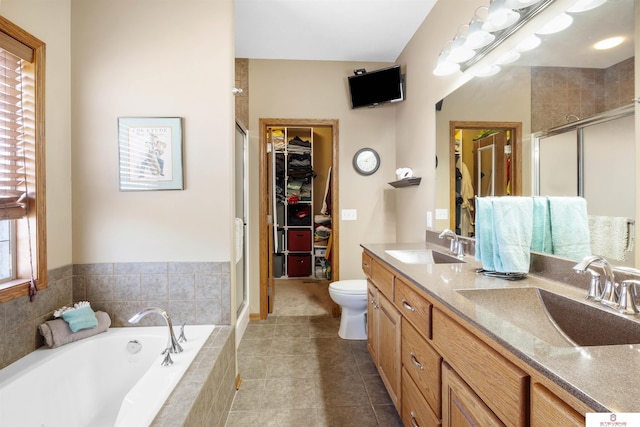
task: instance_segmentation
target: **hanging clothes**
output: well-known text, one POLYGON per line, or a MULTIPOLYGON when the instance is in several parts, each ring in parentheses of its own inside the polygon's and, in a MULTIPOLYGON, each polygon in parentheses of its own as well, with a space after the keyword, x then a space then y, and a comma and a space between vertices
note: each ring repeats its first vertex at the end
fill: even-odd
POLYGON ((456 169, 460 172, 461 176, 460 183, 461 181, 460 191, 459 195, 461 200, 460 208, 460 231, 462 236, 467 236, 472 237, 474 234, 474 220, 475 208, 473 200, 475 193, 473 188, 471 175, 466 165, 459 157, 456 161, 456 169))

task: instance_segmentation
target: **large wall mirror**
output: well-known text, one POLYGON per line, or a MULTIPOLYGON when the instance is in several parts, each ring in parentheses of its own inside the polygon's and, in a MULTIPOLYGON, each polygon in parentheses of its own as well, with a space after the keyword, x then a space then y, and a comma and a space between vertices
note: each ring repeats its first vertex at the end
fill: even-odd
MULTIPOLYGON (((456 202, 460 202, 460 193, 455 189, 460 163, 460 153, 471 152, 467 145, 460 146, 453 123, 476 123, 478 128, 466 128, 467 140, 478 141, 486 135, 501 131, 499 124, 520 125, 521 135, 506 132, 507 149, 501 148, 497 172, 507 164, 512 182, 519 183, 517 188, 508 188, 512 195, 584 195, 589 204, 589 192, 607 196, 589 208, 589 214, 635 218, 635 132, 632 101, 635 96, 635 52, 634 37, 635 21, 634 0, 607 0, 603 5, 590 11, 573 14, 573 25, 560 33, 539 36, 543 41, 537 49, 522 53, 520 59, 510 64, 501 66, 502 70, 493 76, 473 78, 443 99, 436 114, 437 155, 441 162, 437 170, 437 208, 447 208, 450 218, 436 222, 437 229, 452 228, 464 235, 473 236, 473 227, 469 228, 456 202), (556 171, 550 181, 560 186, 555 194, 547 194, 539 186, 539 169, 556 171), (622 35, 626 40, 616 48, 594 53, 591 47, 597 40, 622 35), (626 111, 619 121, 611 121, 612 112, 626 111), (540 147, 544 147, 542 157, 535 158, 540 147), (614 185, 609 178, 615 175, 617 180, 614 185), (579 138, 586 139, 579 145, 579 138)), ((488 173, 476 170, 477 156, 468 153, 465 160, 469 175, 484 177, 488 173)), ((636 265, 634 253, 627 253, 624 260, 610 259, 616 265, 636 265)), ((479 190, 473 187, 473 195, 480 195, 479 190)))

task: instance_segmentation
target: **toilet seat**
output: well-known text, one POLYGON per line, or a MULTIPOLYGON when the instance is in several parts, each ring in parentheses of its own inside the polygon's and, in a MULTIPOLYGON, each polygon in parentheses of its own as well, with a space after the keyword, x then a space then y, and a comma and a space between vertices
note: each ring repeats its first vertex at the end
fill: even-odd
POLYGON ((367 287, 366 280, 342 280, 330 283, 329 288, 333 291, 341 294, 348 295, 365 295, 367 292, 367 287))

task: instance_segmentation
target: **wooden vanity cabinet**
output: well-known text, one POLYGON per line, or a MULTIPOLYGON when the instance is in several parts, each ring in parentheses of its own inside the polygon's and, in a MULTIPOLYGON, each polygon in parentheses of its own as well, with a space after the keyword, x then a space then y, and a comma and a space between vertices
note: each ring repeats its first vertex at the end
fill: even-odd
POLYGON ((443 363, 442 370, 443 380, 442 384, 443 404, 443 414, 442 425, 454 427, 497 426, 506 426, 461 378, 447 363, 443 363))
POLYGON ((406 426, 523 426, 540 427, 552 425, 584 426, 586 412, 593 412, 583 403, 545 379, 536 370, 530 370, 513 358, 509 358, 509 352, 498 345, 485 340, 477 330, 447 310, 440 302, 434 304, 426 298, 427 294, 400 273, 392 269, 365 250, 362 256, 362 268, 368 279, 367 345, 372 358, 396 408, 406 426))
POLYGON ((570 406, 542 385, 538 383, 534 383, 531 392, 531 427, 561 426, 572 427, 581 427, 585 425, 585 417, 570 406))
POLYGON ((404 367, 402 369, 402 410, 401 417, 404 425, 413 427, 417 426, 422 427, 441 426, 440 418, 433 413, 430 406, 425 401, 418 385, 413 380, 404 367))
POLYGON ((401 317, 399 312, 393 304, 393 287, 394 277, 393 272, 372 258, 370 265, 371 275, 368 281, 367 340, 367 346, 370 354, 386 387, 390 397, 399 413, 401 412, 401 317))
MULTIPOLYGON (((426 418, 440 420, 441 416, 441 366, 442 358, 409 322, 403 317, 402 322, 402 366, 403 374, 402 378, 403 420, 407 423, 407 416, 411 419, 410 412, 412 411, 420 414, 420 418, 426 418), (417 395, 405 393, 407 389, 418 391, 417 395), (407 379, 411 380, 411 384, 404 386, 407 379), (422 413, 426 411, 430 414, 422 413)), ((426 424, 416 422, 421 426, 426 424)), ((432 425, 431 422, 425 425, 432 425)))
MULTIPOLYGON (((458 425, 445 422, 447 411, 452 412, 451 408, 446 409, 447 401, 456 402, 447 393, 458 395, 465 389, 458 384, 459 380, 466 384, 476 397, 488 407, 503 424, 513 426, 524 426, 529 424, 528 408, 529 398, 529 375, 509 361, 458 323, 439 310, 434 308, 432 322, 434 344, 442 355, 446 365, 455 370, 456 377, 448 374, 447 380, 456 384, 453 390, 446 391, 445 370, 443 366, 443 426, 458 425)), ((452 417, 448 420, 458 420, 457 415, 452 417)))
POLYGON ((426 337, 432 339, 431 328, 431 314, 432 304, 404 280, 400 277, 395 277, 395 283, 394 302, 400 311, 403 317, 409 320, 415 327, 421 333, 426 337))

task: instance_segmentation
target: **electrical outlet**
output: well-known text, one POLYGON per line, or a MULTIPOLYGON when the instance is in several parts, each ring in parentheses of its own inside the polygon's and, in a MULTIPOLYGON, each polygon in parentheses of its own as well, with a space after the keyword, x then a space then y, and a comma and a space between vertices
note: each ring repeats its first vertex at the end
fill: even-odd
POLYGON ((432 228, 433 226, 433 216, 431 211, 427 211, 426 216, 427 229, 428 228, 432 228))
POLYGON ((344 221, 357 220, 357 210, 355 209, 342 209, 341 212, 341 219, 344 221))

